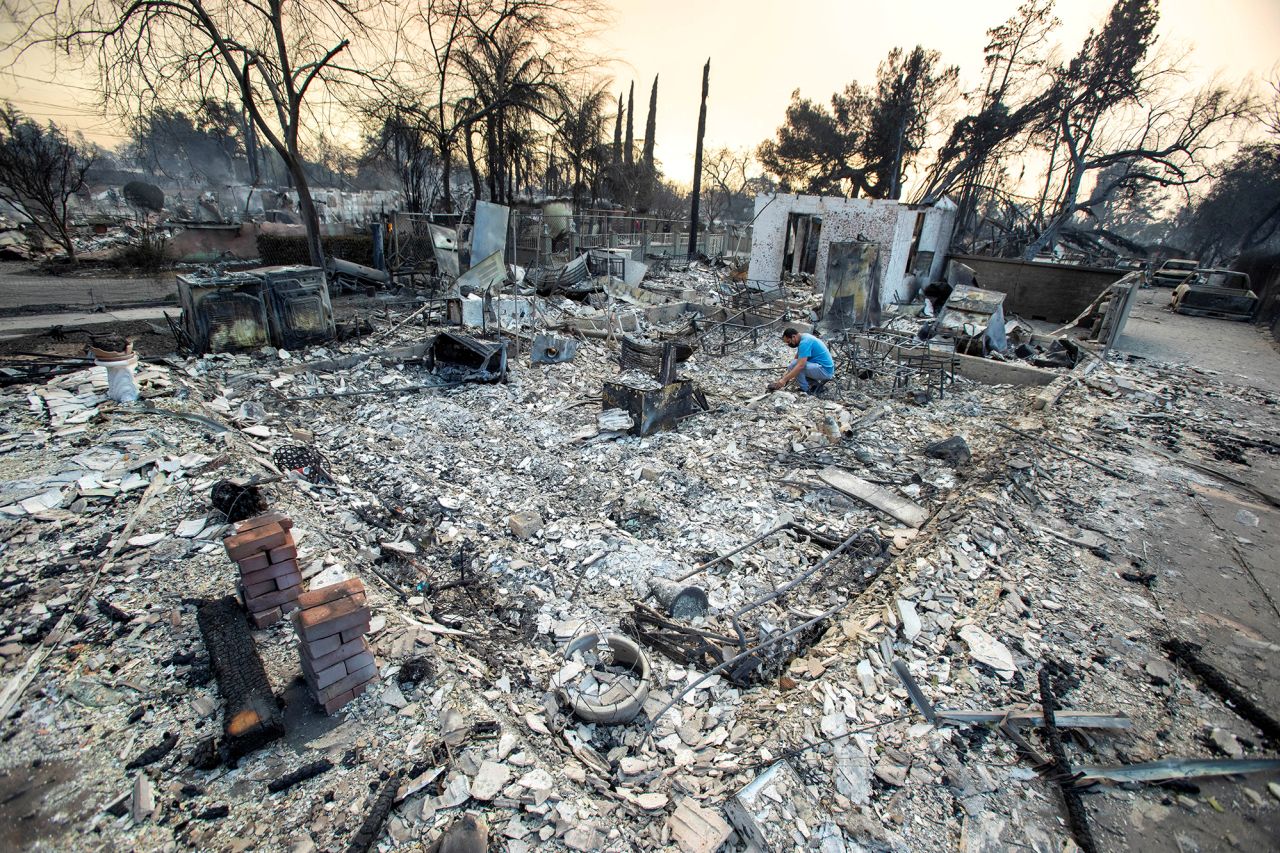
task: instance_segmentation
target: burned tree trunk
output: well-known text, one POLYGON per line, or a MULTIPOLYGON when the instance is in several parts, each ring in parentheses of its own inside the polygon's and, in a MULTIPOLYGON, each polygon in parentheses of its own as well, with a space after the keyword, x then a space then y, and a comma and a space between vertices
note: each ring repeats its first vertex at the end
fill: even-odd
POLYGON ((481 182, 475 155, 472 137, 472 124, 466 124, 464 130, 465 152, 469 171, 473 187, 473 201, 481 199, 481 182))
POLYGON ((299 207, 299 214, 305 227, 311 264, 321 268, 325 267, 325 256, 320 231, 320 222, 317 209, 306 178, 300 168, 295 176, 295 187, 298 193, 299 207))

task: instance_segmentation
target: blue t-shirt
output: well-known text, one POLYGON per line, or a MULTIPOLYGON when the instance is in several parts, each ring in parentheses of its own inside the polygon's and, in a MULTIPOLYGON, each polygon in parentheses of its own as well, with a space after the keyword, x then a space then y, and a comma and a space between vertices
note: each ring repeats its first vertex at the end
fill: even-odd
POLYGON ((834 362, 828 349, 822 341, 811 334, 802 333, 800 339, 797 350, 797 358, 807 358, 809 363, 817 365, 829 371, 834 372, 834 362))

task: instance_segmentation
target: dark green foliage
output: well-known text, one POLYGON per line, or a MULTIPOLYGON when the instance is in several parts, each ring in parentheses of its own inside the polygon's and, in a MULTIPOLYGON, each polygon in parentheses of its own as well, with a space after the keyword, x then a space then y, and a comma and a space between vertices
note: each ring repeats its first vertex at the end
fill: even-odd
POLYGON ((918 46, 908 52, 895 47, 879 66, 875 88, 865 89, 854 81, 832 96, 830 109, 793 92, 784 122, 773 140, 765 140, 756 153, 767 172, 777 177, 784 189, 815 194, 847 194, 896 199, 901 193, 903 176, 924 148, 930 126, 939 109, 956 96, 957 66, 942 67, 940 53, 918 46))
POLYGON ((126 200, 130 205, 140 209, 158 213, 163 210, 165 198, 163 190, 159 187, 142 181, 130 181, 123 186, 123 193, 126 200))
MULTIPOLYGON (((260 234, 257 238, 258 251, 264 265, 310 264, 306 238, 302 236, 260 234)), ((373 266, 373 237, 366 235, 350 235, 346 236, 325 236, 321 241, 326 257, 336 258, 367 266, 373 266)))
POLYGON ((1280 228, 1280 145, 1259 144, 1243 148, 1230 163, 1226 172, 1216 180, 1211 190, 1191 211, 1189 229, 1190 242, 1196 254, 1202 260, 1227 258, 1239 251, 1255 250, 1271 242, 1280 228))

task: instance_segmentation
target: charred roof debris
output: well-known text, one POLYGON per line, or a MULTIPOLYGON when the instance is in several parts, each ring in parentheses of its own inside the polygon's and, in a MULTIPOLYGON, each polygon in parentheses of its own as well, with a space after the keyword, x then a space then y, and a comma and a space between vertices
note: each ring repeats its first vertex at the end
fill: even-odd
MULTIPOLYGON (((466 222, 395 213, 383 222, 384 262, 197 271, 179 276, 173 352, 123 360, 139 400, 113 400, 105 361, 13 353, 0 362, 0 604, 1 816, 35 820, 42 842, 59 848, 386 849, 779 850, 1109 849, 1176 813, 1248 813, 1240 844, 1263 843, 1280 807, 1273 720, 1256 685, 1203 660, 1192 620, 1163 610, 1158 589, 1172 578, 1149 545, 1149 505, 1207 487, 1239 496, 1256 525, 1268 491, 1214 451, 1274 455, 1275 445, 1244 439, 1274 423, 1277 394, 1121 354, 1117 347, 1149 275, 947 255, 955 206, 773 194, 759 197, 749 250, 700 234, 705 255, 686 256, 679 233, 627 217, 546 216, 481 202, 466 222), (818 336, 833 357, 834 375, 811 394, 766 388, 798 355, 782 341, 784 328, 818 336), (1205 413, 1209 396, 1233 401, 1232 421, 1205 413)), ((1213 276, 1175 297, 1183 308, 1237 310, 1248 301, 1213 276)), ((1277 646, 1252 634, 1231 651, 1263 666, 1277 646)))

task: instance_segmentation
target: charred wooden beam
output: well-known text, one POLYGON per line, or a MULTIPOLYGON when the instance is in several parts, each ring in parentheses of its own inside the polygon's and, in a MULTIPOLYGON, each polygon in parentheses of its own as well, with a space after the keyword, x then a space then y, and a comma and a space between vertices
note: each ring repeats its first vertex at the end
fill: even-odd
POLYGON ((295 785, 326 772, 332 768, 333 764, 327 759, 321 759, 304 765, 277 778, 269 783, 268 790, 273 793, 283 791, 295 785))
POLYGON ((1038 680, 1044 717, 1045 731, 1053 761, 1054 774, 1062 795, 1067 813, 1069 827, 1076 843, 1084 853, 1097 853, 1099 848, 1092 834, 1088 819, 1088 814, 1079 791, 1074 784, 1076 777, 1070 766, 1055 718, 1055 711, 1060 707, 1051 685, 1049 671, 1043 667, 1038 674, 1038 680))
POLYGON ((95 598, 94 602, 98 612, 113 622, 120 623, 127 623, 132 620, 132 616, 125 611, 119 608, 102 598, 95 598))
POLYGON ((399 785, 399 776, 393 773, 384 783, 360 829, 353 838, 346 849, 346 853, 366 853, 374 847, 377 840, 394 804, 395 798, 399 785))
POLYGON ((178 735, 166 732, 160 743, 144 750, 137 756, 126 764, 125 770, 131 770, 143 767, 158 762, 168 755, 175 747, 179 740, 178 735))
POLYGON ((223 737, 220 749, 225 761, 230 762, 282 736, 284 728, 279 706, 252 638, 244 613, 233 596, 207 603, 199 609, 197 619, 224 702, 223 737))

